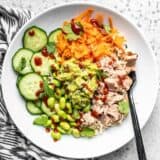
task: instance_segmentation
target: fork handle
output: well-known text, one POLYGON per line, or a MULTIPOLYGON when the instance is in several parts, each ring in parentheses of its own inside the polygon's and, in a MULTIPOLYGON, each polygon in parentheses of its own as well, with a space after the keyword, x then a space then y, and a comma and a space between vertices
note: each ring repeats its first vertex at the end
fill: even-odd
POLYGON ((147 160, 145 150, 143 143, 143 141, 140 128, 139 125, 139 123, 136 111, 134 102, 133 98, 133 94, 129 93, 132 91, 130 90, 128 94, 129 103, 130 107, 131 116, 132 118, 132 122, 134 130, 135 137, 137 150, 138 154, 139 160, 147 160))

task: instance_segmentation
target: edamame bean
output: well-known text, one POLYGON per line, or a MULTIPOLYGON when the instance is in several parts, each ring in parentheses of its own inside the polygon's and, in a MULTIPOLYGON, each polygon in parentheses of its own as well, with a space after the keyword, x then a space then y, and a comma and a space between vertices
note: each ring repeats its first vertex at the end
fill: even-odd
POLYGON ((60 87, 61 85, 60 81, 59 81, 55 79, 53 79, 52 82, 56 87, 60 87))
POLYGON ((47 104, 49 108, 53 108, 55 103, 55 98, 53 97, 49 97, 47 100, 47 104))
POLYGON ((58 103, 57 102, 54 106, 55 111, 57 112, 61 109, 60 108, 58 103))
POLYGON ((72 128, 72 132, 71 132, 73 136, 77 138, 80 137, 80 133, 78 129, 74 128, 72 128))
POLYGON ((71 122, 74 122, 75 121, 72 117, 71 115, 67 115, 66 119, 71 122))
POLYGON ((61 138, 61 134, 59 132, 55 132, 53 131, 52 130, 51 135, 54 140, 60 140, 61 138))
POLYGON ((60 88, 56 88, 56 92, 57 96, 61 97, 60 96, 62 95, 61 90, 60 88))
POLYGON ((52 117, 51 117, 54 122, 57 123, 59 122, 59 116, 57 115, 52 115, 52 117))
POLYGON ((56 113, 59 115, 59 116, 65 119, 67 118, 67 115, 64 111, 60 110, 56 113))
POLYGON ((65 89, 63 88, 61 88, 61 95, 64 95, 65 93, 65 89))
POLYGON ((46 127, 50 127, 52 125, 52 121, 50 120, 48 120, 46 124, 46 127))
POLYGON ((63 109, 65 108, 66 102, 65 98, 63 97, 61 97, 59 103, 60 108, 63 109))
POLYGON ((67 110, 68 108, 68 113, 71 114, 72 112, 72 110, 71 103, 67 102, 66 105, 67 110))
POLYGON ((81 109, 81 106, 77 105, 75 105, 74 108, 77 109, 81 109))
POLYGON ((80 118, 80 114, 79 114, 78 110, 74 109, 73 112, 72 116, 74 117, 72 118, 79 119, 80 118))
POLYGON ((56 88, 56 92, 57 96, 61 96, 65 94, 65 90, 63 88, 59 89, 61 88, 56 88))
POLYGON ((70 125, 73 127, 77 126, 77 123, 75 122, 70 122, 70 125))
POLYGON ((54 129, 55 128, 54 124, 51 124, 51 129, 54 129))
POLYGON ((70 128, 70 127, 69 123, 65 122, 60 122, 60 125, 63 129, 68 131, 70 128))
POLYGON ((65 134, 66 132, 64 129, 59 126, 58 125, 57 129, 60 133, 65 134))

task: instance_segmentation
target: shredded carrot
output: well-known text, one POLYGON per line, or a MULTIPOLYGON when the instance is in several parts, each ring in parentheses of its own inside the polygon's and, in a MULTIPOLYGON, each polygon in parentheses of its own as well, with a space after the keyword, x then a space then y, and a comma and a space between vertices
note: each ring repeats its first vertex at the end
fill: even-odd
POLYGON ((113 29, 113 22, 111 17, 109 17, 108 20, 110 28, 113 29))
POLYGON ((76 21, 80 21, 84 20, 85 21, 89 21, 90 18, 94 10, 92 9, 94 8, 89 8, 83 12, 78 16, 74 18, 76 21))
POLYGON ((95 18, 100 26, 101 24, 102 26, 104 18, 102 13, 97 13, 95 16, 95 18))
MULTIPOLYGON (((108 22, 111 29, 111 31, 109 32, 105 31, 104 28, 97 28, 103 26, 96 26, 91 23, 91 18, 96 19, 98 23, 103 25, 103 18, 102 14, 96 14, 96 16, 95 17, 91 17, 93 13, 93 9, 89 8, 78 16, 74 18, 74 22, 79 22, 83 27, 83 32, 79 37, 77 40, 69 41, 66 38, 65 33, 62 32, 62 33, 58 35, 57 40, 57 46, 58 52, 64 60, 73 57, 77 59, 89 59, 91 60, 98 59, 104 56, 110 56, 114 53, 114 48, 116 47, 123 50, 123 45, 125 41, 125 38, 121 35, 119 34, 118 30, 114 27, 113 26, 112 18, 110 17, 108 18, 108 22), (106 32, 106 34, 103 33, 106 32)), ((69 23, 71 23, 66 21, 64 24, 69 23)))

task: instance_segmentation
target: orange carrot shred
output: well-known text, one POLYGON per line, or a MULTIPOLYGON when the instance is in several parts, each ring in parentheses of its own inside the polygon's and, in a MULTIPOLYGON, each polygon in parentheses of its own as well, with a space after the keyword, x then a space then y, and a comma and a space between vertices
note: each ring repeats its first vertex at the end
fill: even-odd
MULTIPOLYGON (((88 59, 92 61, 97 60, 104 56, 112 56, 113 53, 115 48, 119 48, 119 49, 123 50, 123 45, 125 41, 125 38, 121 35, 119 34, 118 30, 114 27, 113 26, 112 18, 110 17, 108 18, 108 22, 111 29, 111 32, 106 32, 104 28, 102 27, 104 18, 102 14, 98 13, 94 17, 92 16, 93 12, 93 8, 89 8, 74 18, 75 21, 80 23, 81 24, 83 28, 83 32, 80 34, 78 40, 68 41, 66 37, 66 33, 62 32, 62 33, 58 35, 56 44, 57 50, 59 54, 62 58, 62 64, 66 59, 73 58, 80 60, 83 60, 88 59), (96 26, 92 24, 90 20, 92 19, 92 18, 97 20, 98 24, 101 24, 98 26, 96 26), (103 33, 102 31, 103 28, 103 33)), ((71 22, 67 21, 65 21, 63 25, 64 25, 71 22)))
POLYGON ((109 17, 108 20, 110 28, 113 29, 113 22, 111 17, 109 17))

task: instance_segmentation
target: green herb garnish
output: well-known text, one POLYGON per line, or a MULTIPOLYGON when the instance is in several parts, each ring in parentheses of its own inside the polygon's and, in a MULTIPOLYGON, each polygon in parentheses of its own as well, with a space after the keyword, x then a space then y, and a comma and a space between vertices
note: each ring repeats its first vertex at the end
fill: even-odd
POLYGON ((48 123, 48 116, 44 114, 45 115, 42 115, 34 119, 33 124, 37 125, 46 126, 48 125, 47 121, 48 123))
POLYGON ((104 25, 104 28, 107 33, 110 33, 111 31, 111 29, 109 25, 107 24, 108 25, 104 25))
POLYGON ((27 63, 25 58, 23 57, 22 56, 21 61, 17 69, 17 71, 21 71, 26 67, 26 63, 27 63))
POLYGON ((105 72, 102 70, 98 70, 96 74, 98 80, 100 80, 104 78, 107 78, 108 77, 107 72, 105 72))
POLYGON ((44 94, 50 97, 54 95, 53 90, 50 88, 49 87, 48 83, 45 79, 44 82, 44 94))

